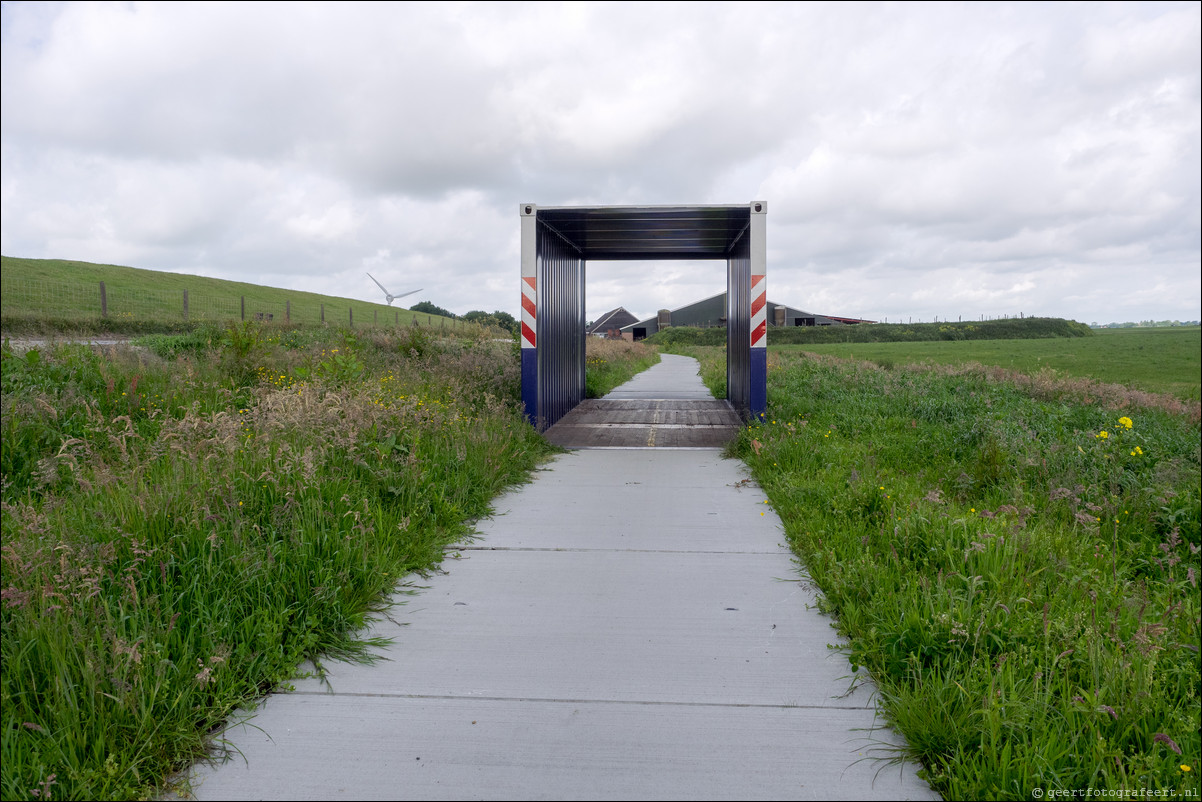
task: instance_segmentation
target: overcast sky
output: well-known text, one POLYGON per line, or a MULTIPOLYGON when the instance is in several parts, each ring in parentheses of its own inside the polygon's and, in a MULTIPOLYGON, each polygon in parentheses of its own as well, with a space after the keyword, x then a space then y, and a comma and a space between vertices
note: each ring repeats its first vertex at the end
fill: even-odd
MULTIPOLYGON (((368 300, 382 299, 367 270, 394 292, 425 288, 401 304, 427 300, 459 314, 475 309, 520 312, 519 206, 767 203, 769 299, 816 313, 895 321, 1045 314, 1090 322, 1201 318, 1202 32, 1199 2, 1091 4, 617 3, 2 3, 2 196, 0 250, 7 256, 72 259, 226 278, 368 300)), ((645 317, 725 290, 724 262, 589 263, 586 306, 592 320, 618 305, 645 317)))

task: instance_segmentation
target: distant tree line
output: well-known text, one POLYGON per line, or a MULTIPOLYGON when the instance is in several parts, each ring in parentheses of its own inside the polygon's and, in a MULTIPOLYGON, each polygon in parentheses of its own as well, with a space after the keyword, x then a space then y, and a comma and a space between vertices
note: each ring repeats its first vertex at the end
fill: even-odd
POLYGON ((455 314, 428 301, 422 301, 410 307, 410 311, 446 317, 501 328, 516 336, 519 328, 516 319, 509 313, 498 310, 490 313, 482 310, 472 310, 461 316, 455 314))
MULTIPOLYGON (((1083 323, 1057 318, 1028 318, 969 322, 895 324, 884 323, 838 326, 767 327, 768 342, 775 345, 865 342, 910 342, 960 340, 1026 339, 1093 336, 1092 330, 1083 323)), ((665 346, 678 345, 721 345, 726 343, 726 330, 722 328, 698 328, 679 326, 660 330, 646 339, 649 344, 665 346)))
POLYGON ((1145 320, 1137 323, 1129 321, 1121 323, 1113 322, 1105 324, 1101 324, 1094 322, 1090 323, 1091 328, 1155 328, 1166 327, 1199 326, 1199 321, 1159 320, 1161 321, 1145 320))

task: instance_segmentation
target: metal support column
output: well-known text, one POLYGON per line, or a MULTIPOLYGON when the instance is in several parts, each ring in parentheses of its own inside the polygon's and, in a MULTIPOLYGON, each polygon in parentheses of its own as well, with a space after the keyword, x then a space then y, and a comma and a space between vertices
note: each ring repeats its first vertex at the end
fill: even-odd
POLYGON ((744 416, 753 417, 764 414, 766 407, 767 340, 766 333, 766 204, 762 201, 751 204, 748 224, 732 242, 727 253, 727 398, 744 416))
POLYGON ((521 224, 521 377, 522 399, 527 419, 538 429, 539 420, 538 354, 537 349, 538 278, 537 273, 536 215, 537 206, 524 203, 520 208, 521 224))
POLYGON ((750 241, 751 304, 750 337, 750 373, 748 407, 751 417, 760 416, 766 414, 767 398, 767 326, 766 239, 766 203, 756 202, 751 205, 749 237, 750 241))
POLYGON ((523 318, 522 341, 522 387, 526 416, 539 431, 544 431, 584 399, 586 362, 585 347, 585 259, 581 250, 540 218, 537 204, 521 204, 520 211, 522 222, 522 288, 523 318))

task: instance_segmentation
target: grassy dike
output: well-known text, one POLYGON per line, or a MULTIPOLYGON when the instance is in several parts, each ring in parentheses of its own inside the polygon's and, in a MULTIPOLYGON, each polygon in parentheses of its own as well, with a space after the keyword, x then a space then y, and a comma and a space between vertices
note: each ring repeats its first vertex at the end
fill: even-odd
MULTIPOLYGON (((154 332, 186 333, 236 320, 270 319, 280 328, 299 328, 329 323, 334 329, 348 325, 353 317, 356 328, 394 328, 398 326, 421 325, 462 331, 475 326, 384 304, 184 274, 67 260, 23 258, 0 256, 0 321, 6 334, 53 335, 57 333, 137 335, 154 332), (101 317, 100 282, 105 284, 108 314, 101 317), (187 291, 190 312, 184 317, 183 300, 187 291), (283 326, 287 316, 292 326, 283 326)), ((375 293, 365 274, 360 280, 375 293)))
POLYGON ((18 353, 5 344, 2 354, 2 671, 1 678, 2 798, 119 799, 144 797, 203 751, 205 737, 239 705, 290 678, 299 662, 325 654, 368 657, 371 644, 354 639, 357 630, 405 575, 430 570, 502 488, 522 480, 551 450, 518 413, 519 370, 514 346, 489 340, 437 339, 425 329, 388 332, 286 331, 233 325, 216 341, 189 335, 148 338, 144 347, 97 350, 66 344, 18 353))
MULTIPOLYGON (((742 434, 732 451, 747 462, 783 521, 788 539, 850 643, 849 659, 873 673, 885 713, 905 738, 931 784, 948 799, 1027 799, 1058 790, 1199 793, 1200 751, 1200 434, 1197 405, 1077 380, 1036 379, 998 369, 921 366, 895 368, 781 350, 769 357, 769 414, 742 434)), ((703 360, 703 376, 713 388, 722 384, 722 349, 688 349, 703 360)))

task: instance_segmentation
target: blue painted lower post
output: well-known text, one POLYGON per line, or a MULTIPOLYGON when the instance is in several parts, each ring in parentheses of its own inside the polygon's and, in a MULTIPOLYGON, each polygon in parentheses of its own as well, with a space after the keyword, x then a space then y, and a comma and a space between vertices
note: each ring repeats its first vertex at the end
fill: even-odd
POLYGON ((749 411, 753 418, 765 414, 767 405, 767 348, 750 348, 750 357, 749 411))
POLYGON ((521 395, 526 417, 534 427, 538 429, 538 377, 537 350, 533 348, 521 348, 521 395))

